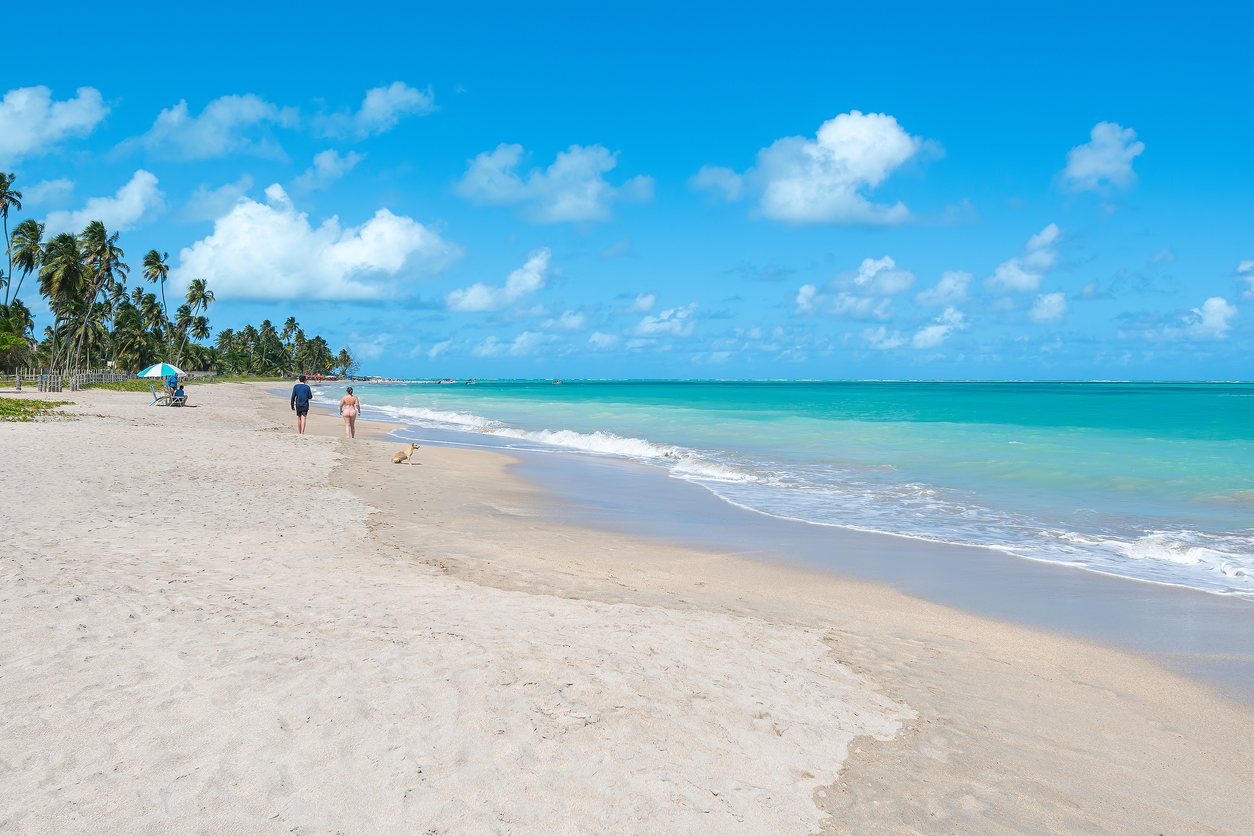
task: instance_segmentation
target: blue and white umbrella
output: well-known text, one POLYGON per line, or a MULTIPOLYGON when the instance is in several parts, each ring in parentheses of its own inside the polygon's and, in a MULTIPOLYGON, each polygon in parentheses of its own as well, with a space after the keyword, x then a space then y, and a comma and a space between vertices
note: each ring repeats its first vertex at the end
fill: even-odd
POLYGON ((172 365, 165 363, 158 363, 138 373, 137 377, 142 378, 165 378, 172 375, 179 376, 184 375, 183 371, 172 365))

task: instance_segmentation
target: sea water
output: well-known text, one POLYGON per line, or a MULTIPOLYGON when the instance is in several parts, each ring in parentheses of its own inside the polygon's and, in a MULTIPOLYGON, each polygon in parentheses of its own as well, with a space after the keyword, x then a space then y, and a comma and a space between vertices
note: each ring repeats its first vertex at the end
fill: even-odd
MULTIPOLYGON (((414 426, 490 434, 507 446, 548 447, 628 458, 666 468, 675 477, 703 485, 727 501, 766 514, 812 523, 996 548, 1021 557, 1069 564, 1105 573, 1254 599, 1254 383, 1035 382, 564 381, 479 381, 474 385, 374 384, 357 387, 368 417, 385 417, 414 426)), ((336 402, 343 389, 320 388, 320 399, 336 402)))

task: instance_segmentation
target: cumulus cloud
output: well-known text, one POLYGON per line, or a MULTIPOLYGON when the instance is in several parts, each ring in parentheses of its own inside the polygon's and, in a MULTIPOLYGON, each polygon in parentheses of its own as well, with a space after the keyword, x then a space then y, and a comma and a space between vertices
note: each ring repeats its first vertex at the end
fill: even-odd
POLYGON ((964 314, 953 307, 948 307, 933 323, 922 328, 912 337, 912 346, 917 349, 933 348, 939 346, 955 331, 967 328, 969 324, 966 320, 964 314))
POLYGON ((1060 292, 1038 295, 1027 316, 1033 322, 1045 324, 1061 322, 1068 310, 1068 304, 1065 294, 1060 292))
POLYGON ((544 287, 552 252, 547 246, 531 251, 524 265, 508 274, 504 287, 489 286, 483 283, 476 283, 468 288, 453 290, 446 294, 446 302, 450 310, 468 312, 497 311, 509 306, 523 296, 534 292, 544 287))
POLYGON ((739 200, 744 189, 744 177, 730 168, 704 165, 688 181, 689 188, 696 191, 709 191, 714 197, 733 202, 739 200))
POLYGON ((726 168, 704 166, 688 183, 693 188, 707 190, 726 200, 736 200, 750 184, 761 190, 759 210, 764 217, 791 222, 878 225, 901 224, 909 219, 909 209, 900 202, 892 205, 872 202, 867 195, 883 183, 890 174, 925 147, 922 139, 908 134, 891 115, 852 111, 829 120, 820 127, 814 139, 796 136, 782 138, 758 152, 756 166, 742 175, 726 168))
POLYGON ((654 307, 656 300, 656 293, 647 294, 639 293, 629 305, 615 309, 616 314, 627 315, 641 313, 648 313, 654 307))
POLYGON ((898 269, 895 262, 891 257, 886 256, 880 259, 865 258, 853 278, 853 286, 863 293, 886 296, 891 296, 909 289, 915 283, 915 276, 911 271, 898 269))
POLYGON ((229 213, 254 185, 253 177, 245 173, 241 178, 233 183, 229 183, 212 190, 207 183, 202 183, 195 190, 179 214, 179 220, 190 221, 215 220, 229 213))
POLYGON ((594 350, 602 350, 611 348, 618 344, 620 338, 616 335, 594 332, 589 338, 588 342, 594 350))
POLYGON ((314 155, 313 166, 308 169, 294 181, 293 186, 302 190, 309 191, 321 188, 342 177, 354 168, 366 155, 351 151, 345 155, 341 155, 332 148, 314 155))
POLYGON ((798 314, 805 314, 814 313, 816 306, 816 301, 818 297, 818 291, 816 286, 811 284, 801 286, 795 298, 795 312, 798 314))
POLYGON ((427 115, 435 109, 433 92, 430 86, 423 92, 398 81, 388 86, 370 89, 366 94, 359 111, 331 114, 317 118, 315 122, 321 135, 327 137, 342 137, 362 139, 388 131, 408 115, 427 115))
POLYGON ((371 219, 356 227, 343 227, 335 215, 313 228, 306 213, 298 212, 285 191, 276 183, 266 189, 264 204, 243 197, 228 214, 216 220, 212 234, 180 252, 180 266, 174 271, 180 279, 206 278, 221 298, 276 299, 376 299, 397 296, 399 289, 396 282, 405 277, 437 272, 462 253, 459 247, 443 240, 433 228, 380 208, 371 219))
POLYGON ((472 355, 483 357, 493 357, 506 355, 513 356, 523 356, 532 353, 558 339, 553 335, 524 331, 511 342, 503 342, 494 336, 490 336, 471 350, 472 355))
POLYGON ((1031 237, 1027 243, 1022 254, 1000 264, 992 275, 984 280, 985 289, 1018 292, 1036 291, 1046 272, 1053 267, 1057 259, 1056 246, 1062 235, 1061 229, 1055 224, 1051 223, 1039 233, 1031 237))
POLYGON ((453 341, 451 338, 435 344, 428 350, 427 355, 430 359, 435 359, 440 354, 447 350, 453 341))
POLYGON ((273 125, 296 127, 298 120, 296 108, 280 108, 251 93, 243 95, 227 95, 211 101, 198 116, 191 116, 186 101, 182 100, 172 108, 163 109, 148 132, 121 144, 123 149, 138 147, 182 160, 197 160, 221 157, 236 153, 286 160, 282 147, 266 136, 255 138, 248 135, 251 129, 273 125))
POLYGON ((24 204, 32 206, 58 202, 66 199, 73 193, 75 182, 66 178, 60 178, 52 181, 45 180, 24 189, 24 204))
POLYGON ((694 332, 696 322, 692 317, 698 305, 696 301, 685 307, 678 307, 662 311, 656 316, 644 316, 633 330, 634 334, 641 337, 674 336, 689 336, 694 332))
POLYGON ((1243 295, 1246 298, 1254 298, 1254 260, 1243 260, 1239 262, 1236 272, 1239 279, 1247 283, 1248 286, 1243 295))
POLYGON ((842 291, 835 296, 831 309, 831 313, 841 318, 855 320, 886 320, 890 318, 892 313, 892 300, 886 297, 880 298, 854 295, 842 291))
POLYGON ((1072 148, 1067 155, 1067 165, 1062 173, 1063 183, 1072 191, 1093 191, 1102 192, 1113 186, 1122 188, 1130 185, 1137 179, 1132 167, 1133 160, 1144 151, 1144 143, 1136 140, 1136 131, 1111 122, 1100 122, 1091 129, 1091 142, 1072 148))
POLYGON ((546 169, 534 168, 524 177, 516 172, 523 155, 522 145, 501 143, 494 151, 481 153, 469 162, 467 173, 454 185, 457 194, 477 204, 498 205, 525 204, 524 217, 538 223, 603 220, 609 218, 611 205, 617 201, 647 201, 653 197, 653 179, 646 176, 636 176, 617 188, 604 179, 604 174, 616 168, 618 152, 611 152, 599 145, 584 147, 574 144, 566 151, 557 153, 554 163, 546 169))
POLYGON ((567 310, 558 317, 554 319, 548 319, 541 324, 543 328, 551 330, 565 330, 574 331, 583 330, 587 324, 587 315, 583 312, 567 310))
POLYGON ((1198 308, 1193 309, 1186 318, 1188 336, 1194 339, 1205 340, 1216 340, 1225 338, 1231 327, 1231 321, 1238 316, 1238 309, 1221 297, 1210 297, 1198 308))
POLYGON ((885 326, 880 326, 876 329, 866 328, 861 335, 871 348, 879 350, 890 350, 904 345, 905 341, 899 331, 888 332, 885 326))
POLYGON ((914 286, 915 276, 911 271, 898 268, 891 256, 878 259, 865 258, 856 270, 840 274, 829 283, 826 293, 820 292, 816 286, 807 284, 800 288, 794 301, 794 312, 799 315, 820 313, 825 310, 841 318, 859 320, 885 320, 891 317, 893 296, 914 286), (829 298, 831 302, 830 308, 826 308, 829 298))
POLYGON ((935 287, 926 289, 916 295, 915 300, 919 305, 930 307, 937 307, 965 300, 968 295, 968 288, 974 277, 970 273, 963 271, 945 271, 935 287))
POLYGON ((49 213, 45 221, 47 233, 79 232, 91 221, 101 221, 109 231, 124 231, 132 228, 164 207, 164 195, 158 188, 158 178, 149 172, 141 169, 136 171, 130 181, 119 189, 113 197, 93 197, 88 199, 82 209, 71 211, 58 211, 49 213))
POLYGON ((90 87, 78 88, 75 97, 62 101, 53 101, 50 88, 41 86, 10 89, 0 101, 0 166, 7 166, 24 158, 45 154, 67 137, 84 137, 90 134, 109 112, 99 91, 90 87))

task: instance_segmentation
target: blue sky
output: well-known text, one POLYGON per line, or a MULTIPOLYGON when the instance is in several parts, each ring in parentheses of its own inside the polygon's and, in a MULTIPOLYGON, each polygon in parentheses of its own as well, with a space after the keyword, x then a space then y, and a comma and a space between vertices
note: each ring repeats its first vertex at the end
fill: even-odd
POLYGON ((366 372, 420 377, 1247 378, 1254 318, 1254 231, 1249 11, 1238 4, 1127 7, 1061 3, 1019 12, 994 3, 957 12, 930 4, 895 4, 890 11, 834 4, 549 6, 307 5, 299 12, 220 2, 204 12, 129 3, 126 12, 66 4, 54 27, 32 6, 5 12, 16 51, 0 73, 0 168, 17 173, 29 215, 67 229, 97 217, 116 230, 134 266, 150 248, 169 251, 177 280, 206 277, 219 298, 208 314, 215 329, 296 315, 307 331, 353 347, 366 372))

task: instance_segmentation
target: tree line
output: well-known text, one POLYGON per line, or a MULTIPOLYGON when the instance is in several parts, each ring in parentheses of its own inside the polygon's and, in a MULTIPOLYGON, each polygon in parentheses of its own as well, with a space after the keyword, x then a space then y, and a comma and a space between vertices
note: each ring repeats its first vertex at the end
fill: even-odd
POLYGON ((288 318, 280 332, 266 319, 260 326, 221 330, 213 344, 202 344, 212 336, 206 312, 216 298, 203 279, 192 279, 171 317, 166 292, 169 269, 167 253, 151 250, 143 257, 140 275, 145 284, 127 285, 130 270, 116 232, 110 233, 101 221, 91 221, 81 233, 62 232, 45 239, 45 225, 29 217, 17 223, 10 234, 10 214, 21 210, 22 193, 15 188, 15 175, 0 172, 0 218, 3 222, 7 270, 0 277, 0 368, 9 370, 32 366, 69 371, 111 365, 132 372, 161 361, 192 370, 265 375, 351 373, 358 367, 347 347, 334 354, 321 336, 307 337, 293 316, 288 318), (54 320, 37 339, 33 316, 20 297, 23 288, 38 290, 54 320))

